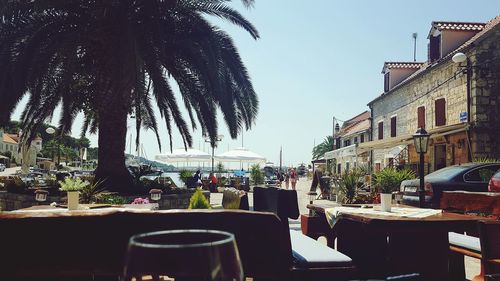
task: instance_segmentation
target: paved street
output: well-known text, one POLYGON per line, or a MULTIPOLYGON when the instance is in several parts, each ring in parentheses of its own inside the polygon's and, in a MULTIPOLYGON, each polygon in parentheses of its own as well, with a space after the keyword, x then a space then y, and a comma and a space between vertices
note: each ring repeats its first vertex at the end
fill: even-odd
POLYGON ((20 171, 21 167, 14 167, 12 168, 6 168, 5 171, 1 172, 0 171, 0 176, 5 176, 15 174, 19 169, 20 171))

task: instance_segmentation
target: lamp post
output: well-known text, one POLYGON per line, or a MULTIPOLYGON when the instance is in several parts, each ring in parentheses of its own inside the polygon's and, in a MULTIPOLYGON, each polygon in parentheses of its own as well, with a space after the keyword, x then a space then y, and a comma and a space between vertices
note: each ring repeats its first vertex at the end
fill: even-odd
MULTIPOLYGON (((214 170, 214 149, 216 145, 217 147, 217 142, 221 142, 224 137, 223 135, 218 135, 215 140, 215 144, 214 145, 210 145, 212 146, 212 150, 211 161, 212 162, 211 171, 213 174, 214 170)), ((205 137, 205 142, 210 143, 211 143, 211 141, 210 137, 206 136, 205 137)))
POLYGON ((50 127, 49 127, 44 131, 48 134, 53 136, 53 138, 57 143, 56 142, 57 146, 57 151, 58 157, 57 166, 59 166, 60 162, 59 164, 60 158, 60 148, 59 141, 57 141, 55 137, 53 135, 55 134, 56 130, 54 128, 50 127))
POLYGON ((413 136, 414 143, 416 151, 420 155, 419 168, 419 173, 420 183, 418 191, 419 197, 419 207, 423 209, 425 201, 424 178, 424 154, 427 152, 429 139, 430 136, 424 128, 418 128, 416 132, 413 136))
MULTIPOLYGON (((317 195, 316 191, 310 191, 307 193, 309 200, 309 204, 313 204, 314 199, 315 200, 317 195)), ((313 216, 314 214, 312 209, 310 209, 309 212, 309 216, 313 216)))

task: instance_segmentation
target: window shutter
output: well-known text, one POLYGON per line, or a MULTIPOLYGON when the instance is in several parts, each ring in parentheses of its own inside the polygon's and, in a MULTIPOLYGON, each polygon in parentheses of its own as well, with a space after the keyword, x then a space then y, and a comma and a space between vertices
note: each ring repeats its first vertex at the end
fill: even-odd
POLYGON ((443 98, 444 99, 439 99, 435 101, 435 125, 437 126, 441 126, 446 125, 445 99, 443 98))
POLYGON ((417 127, 420 128, 424 128, 425 130, 425 108, 423 105, 422 107, 418 107, 417 111, 418 119, 417 127))
POLYGON ((378 138, 379 140, 383 139, 383 122, 379 122, 378 125, 378 138))
POLYGON ((360 137, 360 143, 363 143, 364 141, 364 134, 361 134, 360 137))
POLYGON ((386 72, 384 75, 384 92, 388 92, 390 90, 389 87, 389 72, 386 72))
POLYGON ((396 137, 396 116, 395 116, 391 118, 391 137, 396 137))
POLYGON ((431 36, 430 41, 430 46, 429 55, 430 61, 431 63, 439 59, 440 59, 441 55, 440 53, 441 51, 440 42, 441 44, 441 37, 440 35, 435 37, 433 36, 431 36))

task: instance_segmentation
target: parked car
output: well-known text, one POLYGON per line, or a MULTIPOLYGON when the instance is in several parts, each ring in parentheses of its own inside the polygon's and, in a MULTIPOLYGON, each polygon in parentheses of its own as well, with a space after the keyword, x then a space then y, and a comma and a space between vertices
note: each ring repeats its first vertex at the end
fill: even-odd
POLYGON ((488 191, 493 192, 500 192, 500 170, 499 170, 492 176, 489 182, 488 189, 488 191))
POLYGON ((0 172, 1 172, 5 171, 6 167, 5 164, 1 163, 0 164, 0 172))
MULTIPOLYGON (((479 192, 488 192, 488 182, 492 175, 500 169, 500 163, 467 163, 465 164, 446 167, 429 174, 424 177, 425 203, 425 207, 439 208, 439 204, 443 191, 452 191, 459 190, 479 192)), ((418 191, 420 183, 419 179, 414 179, 401 182, 400 190, 403 194, 403 204, 417 206, 419 203, 418 191)))

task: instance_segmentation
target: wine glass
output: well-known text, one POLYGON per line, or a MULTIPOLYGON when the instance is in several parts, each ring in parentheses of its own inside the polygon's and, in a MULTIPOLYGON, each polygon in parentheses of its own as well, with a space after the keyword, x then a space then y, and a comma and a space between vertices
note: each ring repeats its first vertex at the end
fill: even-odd
POLYGON ((122 280, 126 281, 159 280, 174 280, 190 281, 194 280, 211 281, 244 281, 244 275, 234 235, 227 232, 211 230, 169 230, 135 235, 130 238, 128 246, 122 280))

